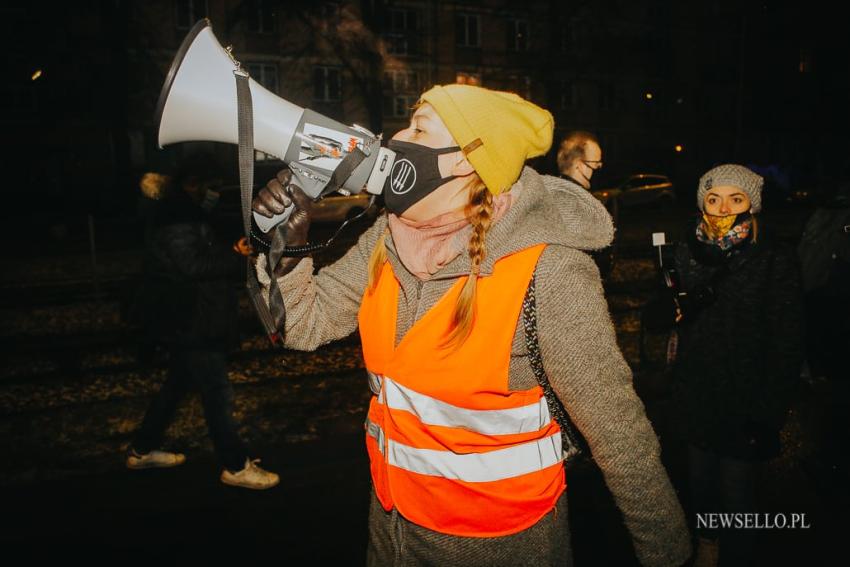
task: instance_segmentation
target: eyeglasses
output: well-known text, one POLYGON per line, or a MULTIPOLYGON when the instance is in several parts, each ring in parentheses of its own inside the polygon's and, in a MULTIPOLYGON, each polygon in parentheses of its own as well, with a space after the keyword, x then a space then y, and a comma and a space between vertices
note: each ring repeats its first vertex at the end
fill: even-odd
POLYGON ((583 160, 581 161, 591 169, 595 171, 601 169, 603 166, 603 161, 601 160, 583 160))

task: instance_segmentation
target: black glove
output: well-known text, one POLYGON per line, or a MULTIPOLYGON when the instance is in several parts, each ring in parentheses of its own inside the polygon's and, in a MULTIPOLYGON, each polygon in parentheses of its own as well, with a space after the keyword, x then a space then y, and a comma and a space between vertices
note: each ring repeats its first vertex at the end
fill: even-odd
MULTIPOLYGON (((259 214, 269 218, 284 211, 287 207, 294 203, 295 208, 285 222, 271 230, 268 235, 269 245, 272 235, 278 230, 287 247, 303 246, 307 244, 313 206, 313 201, 297 186, 291 183, 292 173, 288 168, 278 172, 257 195, 252 202, 252 209, 259 214)), ((275 268, 274 273, 278 277, 290 272, 300 261, 301 257, 282 257, 275 268)))

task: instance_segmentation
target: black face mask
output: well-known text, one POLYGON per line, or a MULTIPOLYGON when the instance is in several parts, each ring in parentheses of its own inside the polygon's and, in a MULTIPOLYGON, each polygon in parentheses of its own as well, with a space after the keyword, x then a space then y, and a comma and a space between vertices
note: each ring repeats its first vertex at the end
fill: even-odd
POLYGON ((384 199, 387 210, 399 216, 410 207, 428 195, 440 186, 456 177, 452 175, 445 177, 440 177, 438 162, 439 155, 460 151, 458 146, 435 149, 418 144, 391 140, 387 144, 387 148, 396 152, 396 158, 390 174, 386 179, 383 191, 384 199))

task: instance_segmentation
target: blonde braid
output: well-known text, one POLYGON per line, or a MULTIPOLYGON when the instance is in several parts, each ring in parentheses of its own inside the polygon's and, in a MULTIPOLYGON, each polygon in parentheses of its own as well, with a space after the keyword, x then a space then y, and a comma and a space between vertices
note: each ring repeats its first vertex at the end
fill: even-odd
POLYGON ((471 264, 470 274, 459 295, 452 316, 452 330, 448 338, 442 347, 454 346, 459 347, 468 337, 471 332, 475 314, 475 301, 479 274, 481 265, 486 256, 485 238, 492 222, 493 206, 493 195, 479 179, 471 185, 469 203, 466 208, 466 214, 473 228, 468 247, 471 264))
POLYGON ((388 226, 377 241, 371 253, 368 266, 369 276, 367 287, 367 291, 370 293, 374 292, 376 286, 385 262, 387 258, 385 241, 386 237, 389 232, 388 226))

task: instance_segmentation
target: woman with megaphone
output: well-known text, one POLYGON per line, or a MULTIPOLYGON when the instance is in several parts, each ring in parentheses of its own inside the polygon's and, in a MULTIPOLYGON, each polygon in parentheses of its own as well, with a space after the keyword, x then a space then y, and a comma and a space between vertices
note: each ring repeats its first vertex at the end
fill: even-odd
MULTIPOLYGON (((630 370, 619 350, 597 269, 587 252, 608 246, 614 232, 609 214, 592 195, 524 166, 526 160, 548 152, 553 134, 552 114, 516 95, 465 85, 436 86, 423 94, 408 125, 387 144, 397 157, 384 189, 386 211, 343 258, 314 274, 312 259, 285 259, 274 269, 286 308, 285 346, 308 351, 359 329, 372 398, 365 426, 373 489, 369 521, 368 565, 559 565, 571 563, 564 455, 575 448, 573 427, 583 436, 623 514, 642 565, 682 565, 690 556, 690 543, 684 515, 659 456, 659 443, 632 386, 630 370)), ((310 221, 309 201, 284 171, 254 198, 253 210, 268 217, 296 204, 285 231, 287 246, 304 245, 310 221)), ((257 276, 268 289, 264 255, 257 259, 257 276)))

